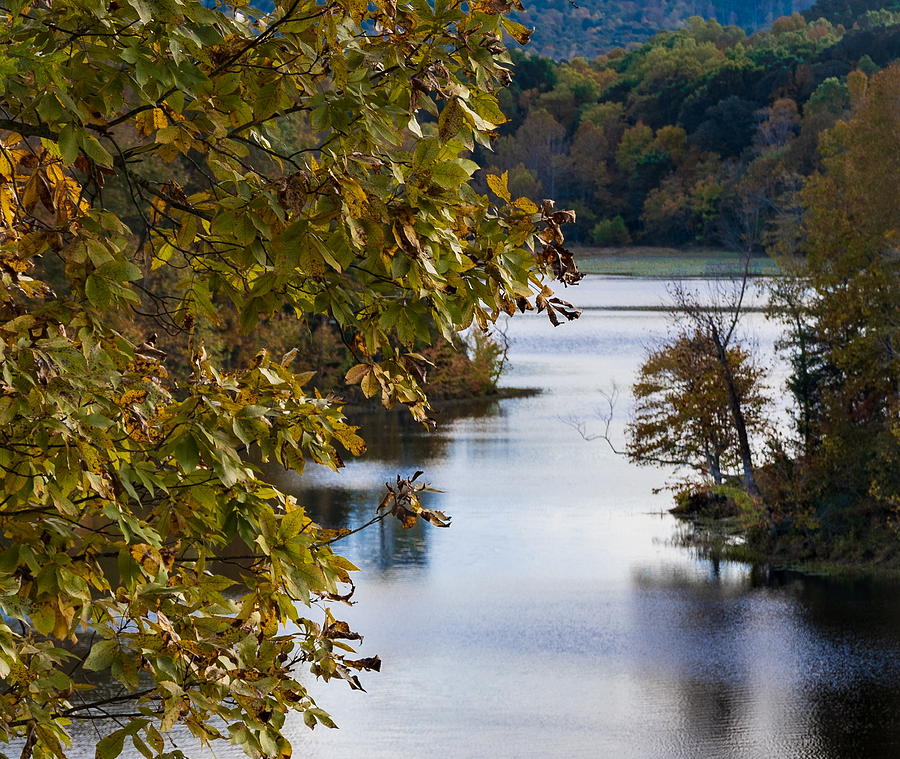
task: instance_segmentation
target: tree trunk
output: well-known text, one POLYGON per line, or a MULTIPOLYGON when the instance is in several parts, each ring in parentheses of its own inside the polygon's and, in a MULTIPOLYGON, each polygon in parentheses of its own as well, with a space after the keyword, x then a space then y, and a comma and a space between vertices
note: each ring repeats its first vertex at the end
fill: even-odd
POLYGON ((749 495, 759 498, 760 492, 755 481, 754 470, 746 425, 740 398, 725 347, 722 342, 721 337, 717 329, 713 328, 712 334, 728 395, 730 408, 738 438, 738 445, 743 471, 744 488, 749 495))
POLYGON ((721 472, 719 457, 718 455, 714 455, 707 446, 705 453, 707 464, 707 468, 709 475, 713 478, 715 485, 721 485, 723 480, 721 472))

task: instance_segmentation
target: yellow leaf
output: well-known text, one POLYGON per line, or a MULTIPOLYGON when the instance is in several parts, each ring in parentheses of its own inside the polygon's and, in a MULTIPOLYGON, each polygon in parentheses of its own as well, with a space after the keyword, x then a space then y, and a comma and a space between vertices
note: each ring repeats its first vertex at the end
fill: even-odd
POLYGON ((512 203, 515 207, 527 213, 532 214, 537 213, 539 210, 538 206, 532 201, 525 197, 519 197, 512 203))
POLYGON ((158 108, 154 108, 141 112, 135 116, 135 125, 139 133, 145 136, 149 136, 155 131, 162 129, 168 126, 168 120, 164 112, 158 108))
POLYGON ((192 215, 185 215, 176 237, 176 243, 180 249, 187 249, 194 241, 197 235, 199 224, 197 217, 192 215))
POLYGON ((64 182, 64 174, 58 163, 53 162, 47 164, 45 168, 46 176, 51 187, 54 187, 58 184, 64 182))
POLYGON ((54 626, 51 635, 56 638, 62 640, 69 637, 73 619, 75 614, 75 608, 65 603, 61 595, 56 599, 57 603, 57 607, 54 626))
POLYGON ((365 443, 362 438, 355 433, 355 428, 335 429, 335 436, 341 443, 347 451, 356 456, 360 455, 365 452, 366 448, 365 443))
POLYGON ((6 227, 11 228, 15 221, 14 200, 8 188, 4 187, 0 189, 0 219, 6 227))
POLYGON ((163 243, 157 251, 155 251, 151 262, 151 271, 155 271, 163 266, 168 262, 175 250, 171 244, 167 243, 163 243))
POLYGON ((130 547, 130 553, 132 557, 145 571, 150 576, 155 576, 162 564, 161 554, 156 548, 147 544, 135 544, 130 547))
POLYGON ((360 382, 366 374, 371 371, 371 367, 367 364, 358 364, 348 370, 345 376, 345 381, 349 384, 356 384, 360 382))
POLYGON ((374 374, 370 372, 365 375, 360 384, 362 391, 366 398, 370 398, 375 395, 379 388, 379 384, 377 379, 374 374))
POLYGON ((150 113, 151 113, 154 126, 158 129, 165 128, 168 124, 168 120, 163 110, 159 108, 153 108, 150 113))
POLYGON ((340 567, 348 571, 359 571, 359 568, 349 560, 339 555, 333 555, 329 557, 329 562, 334 566, 340 567))
POLYGON ((404 222, 401 227, 402 233, 405 239, 414 249, 420 253, 422 252, 422 247, 417 234, 413 226, 404 222))
POLYGON ((14 166, 7 154, 7 151, 0 151, 0 175, 1 175, 11 180, 15 172, 14 166))
POLYGON ((487 174, 487 183, 490 189, 499 197, 508 202, 512 199, 508 187, 508 172, 504 170, 503 175, 487 174))
POLYGON ((30 178, 25 188, 22 198, 22 205, 29 213, 33 210, 39 198, 39 182, 42 181, 39 173, 35 172, 30 178))
POLYGON ((501 21, 503 27, 509 35, 513 37, 519 44, 523 45, 527 44, 533 32, 523 25, 509 18, 504 17, 501 21))
POLYGON ((342 180, 343 198, 353 218, 361 218, 365 215, 368 204, 368 197, 362 187, 352 178, 347 177, 342 180))
POLYGON ((143 112, 139 113, 135 116, 135 126, 137 131, 144 136, 149 136, 154 130, 152 116, 147 110, 143 112))
POLYGON ((358 22, 364 18, 368 5, 367 0, 348 0, 347 5, 347 9, 348 13, 353 20, 358 22))

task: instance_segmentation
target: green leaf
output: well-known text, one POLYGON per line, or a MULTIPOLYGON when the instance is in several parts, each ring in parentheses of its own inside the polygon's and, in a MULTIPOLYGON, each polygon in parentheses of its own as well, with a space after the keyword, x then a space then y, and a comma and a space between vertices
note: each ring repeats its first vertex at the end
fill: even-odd
POLYGON ((92 305, 99 309, 103 310, 108 309, 112 302, 112 292, 106 279, 96 274, 90 274, 85 283, 85 294, 92 305))
POLYGON ((118 644, 113 640, 101 640, 93 645, 89 654, 83 665, 84 669, 91 671, 103 671, 109 668, 118 650, 118 644))
POLYGON ((452 98, 445 106, 441 112, 438 119, 438 131, 441 141, 445 143, 457 135, 462 128, 466 124, 465 112, 458 98, 452 98))
POLYGON ((113 425, 113 421, 104 415, 97 413, 93 413, 83 417, 83 423, 89 426, 105 429, 113 425))
POLYGON ((180 438, 176 444, 173 451, 175 457, 184 472, 191 473, 196 470, 199 464, 200 460, 199 450, 195 438, 191 433, 187 433, 180 438))
POLYGON ((263 120, 269 118, 278 108, 280 100, 280 89, 277 80, 264 86, 257 92, 253 102, 253 115, 256 120, 263 120))
POLYGON ((142 274, 140 269, 134 264, 128 261, 116 260, 104 264, 97 269, 97 273, 113 281, 133 281, 141 278, 142 274))
POLYGON ((413 155, 413 159, 412 164, 414 171, 419 172, 435 163, 440 155, 441 149, 441 144, 437 139, 431 138, 427 138, 417 143, 413 155))
POLYGON ((48 636, 52 634, 56 623, 56 613, 51 609, 44 607, 32 612, 30 616, 31 621, 35 629, 42 635, 48 636))
POLYGON ((128 0, 129 5, 136 11, 142 24, 149 24, 153 19, 153 10, 149 3, 144 0, 128 0))
POLYGON ((156 755, 152 749, 147 744, 136 732, 131 736, 134 747, 147 759, 153 759, 156 755))
POLYGON ((95 759, 116 759, 122 752, 127 734, 126 729, 119 729, 101 739, 97 744, 95 751, 95 759))
POLYGON ((113 157, 103 146, 97 139, 92 136, 83 134, 81 140, 83 149, 88 156, 97 163, 103 166, 112 167, 113 163, 113 157))
POLYGON ((75 127, 71 125, 66 125, 60 130, 58 142, 61 157, 68 164, 74 163, 80 152, 77 132, 75 127))
POLYGON ((469 180, 469 172, 455 160, 439 163, 432 167, 431 171, 433 180, 439 185, 447 189, 455 189, 469 180))

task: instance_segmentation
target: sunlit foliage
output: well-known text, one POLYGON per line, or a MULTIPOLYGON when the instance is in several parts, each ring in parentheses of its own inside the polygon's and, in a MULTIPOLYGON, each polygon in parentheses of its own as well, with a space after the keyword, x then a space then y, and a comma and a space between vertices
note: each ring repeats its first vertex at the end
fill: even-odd
MULTIPOLYGON (((100 722, 99 759, 115 758, 127 739, 145 756, 182 756, 166 744, 165 732, 181 724, 202 743, 228 738, 253 756, 288 756, 292 750, 283 733, 287 712, 298 711, 308 726, 333 723, 308 694, 304 671, 361 687, 355 671, 379 668, 377 658, 357 659, 346 642, 359 639, 326 605, 349 598, 353 566, 330 548, 342 535, 312 522, 301 503, 264 482, 254 462, 270 462, 301 472, 308 461, 335 468, 365 447, 337 401, 310 389, 311 373, 292 371, 292 355, 272 355, 263 344, 245 364, 224 368, 203 345, 224 313, 248 334, 263 320, 327 321, 356 355, 349 379, 388 405, 404 404, 421 420, 429 408, 420 383, 426 366, 413 345, 454 337, 463 327, 489 325, 502 313, 538 306, 557 319, 577 315, 542 285, 542 272, 574 283, 579 278, 558 227, 573 215, 511 196, 497 177, 495 202, 468 187, 476 165, 464 155, 504 122, 494 94, 510 78, 502 33, 524 38, 525 30, 504 18, 505 3, 288 0, 268 14, 183 0, 58 0, 29 4, 16 0, 0 12, 0 381, 0 679, 0 742, 22 738, 21 757, 64 756, 70 722, 123 714, 118 723, 100 722), (86 670, 116 683, 111 695, 96 695, 86 670)), ((445 527, 448 518, 419 501, 424 485, 414 477, 391 484, 373 520, 394 514, 407 527, 420 518, 445 527)))

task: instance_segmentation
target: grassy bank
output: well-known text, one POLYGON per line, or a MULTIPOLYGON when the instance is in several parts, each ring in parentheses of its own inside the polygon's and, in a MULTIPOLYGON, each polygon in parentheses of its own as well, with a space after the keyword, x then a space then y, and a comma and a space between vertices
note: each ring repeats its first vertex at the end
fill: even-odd
POLYGON ((680 526, 674 542, 695 552, 698 556, 716 561, 731 561, 812 575, 824 575, 840 577, 877 577, 900 579, 900 555, 895 534, 882 531, 865 537, 847 537, 828 547, 811 545, 809 539, 796 535, 785 535, 775 538, 748 535, 742 528, 740 519, 732 515, 715 515, 707 513, 684 514, 675 509, 670 510, 678 520, 680 526))
MULTIPOLYGON (((670 278, 710 276, 729 277, 742 275, 744 268, 744 258, 741 254, 729 251, 710 249, 684 249, 642 246, 611 248, 581 247, 573 248, 580 270, 587 274, 636 276, 670 278)), ((777 274, 779 270, 775 261, 765 255, 754 255, 750 262, 750 273, 755 276, 769 276, 777 274)))

